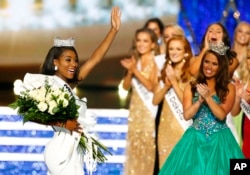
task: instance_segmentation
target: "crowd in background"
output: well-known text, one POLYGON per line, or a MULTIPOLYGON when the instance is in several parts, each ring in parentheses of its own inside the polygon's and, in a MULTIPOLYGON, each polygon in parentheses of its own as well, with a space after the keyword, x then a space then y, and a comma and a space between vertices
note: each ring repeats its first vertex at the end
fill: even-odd
POLYGON ((216 22, 209 24, 202 38, 199 55, 195 55, 183 29, 178 24, 165 24, 158 18, 151 18, 139 29, 135 33, 131 49, 131 57, 122 59, 121 64, 126 71, 123 81, 123 88, 132 91, 131 99, 129 108, 127 144, 126 149, 126 158, 124 168, 125 174, 143 174, 147 175, 158 174, 229 174, 229 163, 231 158, 250 158, 250 117, 249 113, 250 103, 250 24, 245 21, 239 22, 234 31, 234 36, 232 42, 226 28, 223 24, 216 22))

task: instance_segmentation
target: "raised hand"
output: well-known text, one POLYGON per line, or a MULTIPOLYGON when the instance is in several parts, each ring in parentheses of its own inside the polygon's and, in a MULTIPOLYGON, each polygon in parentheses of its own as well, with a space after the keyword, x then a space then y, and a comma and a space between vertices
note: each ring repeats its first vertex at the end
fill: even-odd
POLYGON ((121 20, 121 12, 119 8, 120 7, 114 7, 112 8, 111 17, 111 24, 112 28, 116 30, 117 32, 120 28, 121 20))
POLYGON ((208 37, 208 33, 207 31, 205 38, 204 45, 204 49, 207 50, 209 49, 209 45, 211 41, 210 41, 208 37))

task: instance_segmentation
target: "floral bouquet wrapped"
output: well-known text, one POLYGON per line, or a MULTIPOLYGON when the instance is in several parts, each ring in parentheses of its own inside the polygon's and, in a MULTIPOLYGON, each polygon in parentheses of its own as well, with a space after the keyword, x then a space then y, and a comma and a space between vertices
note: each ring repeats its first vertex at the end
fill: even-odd
MULTIPOLYGON (((71 120, 81 118, 81 123, 84 123, 84 132, 81 136, 79 143, 79 147, 83 154, 83 156, 88 157, 88 161, 91 160, 95 164, 98 162, 103 162, 107 160, 107 159, 103 153, 103 151, 107 152, 111 154, 107 148, 102 144, 93 136, 89 133, 88 125, 94 124, 88 124, 88 120, 84 121, 84 116, 79 118, 79 108, 83 108, 80 105, 83 101, 75 98, 71 91, 70 91, 52 78, 50 78, 54 76, 48 76, 40 75, 40 81, 29 81, 33 83, 22 82, 21 80, 16 80, 14 84, 14 92, 17 96, 17 100, 8 106, 12 108, 16 109, 18 114, 20 114, 23 118, 24 123, 28 121, 46 125, 54 125, 57 121, 65 124, 67 120, 71 120)), ((86 107, 86 103, 84 106, 86 107)))
POLYGON ((23 116, 23 123, 30 121, 42 124, 48 125, 52 124, 56 122, 60 122, 65 123, 67 119, 77 119, 78 115, 78 111, 79 106, 75 102, 75 98, 71 96, 69 92, 63 88, 55 87, 50 85, 48 79, 45 80, 45 85, 36 87, 27 86, 20 80, 15 81, 14 86, 14 91, 17 96, 17 98, 15 102, 9 105, 11 107, 18 110, 17 111, 19 115, 23 116))

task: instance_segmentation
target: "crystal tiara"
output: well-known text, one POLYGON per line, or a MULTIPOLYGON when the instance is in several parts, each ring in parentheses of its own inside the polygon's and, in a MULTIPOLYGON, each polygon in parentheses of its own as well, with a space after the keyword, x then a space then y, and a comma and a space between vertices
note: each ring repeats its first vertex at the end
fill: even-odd
POLYGON ((54 38, 54 46, 56 47, 60 47, 67 46, 74 47, 75 45, 75 39, 71 38, 67 39, 59 39, 61 38, 57 36, 57 37, 54 38))
POLYGON ((221 42, 217 44, 216 43, 214 44, 215 43, 210 43, 209 48, 209 50, 211 50, 218 53, 220 55, 225 55, 227 50, 229 49, 229 47, 224 45, 224 44, 225 43, 221 42))

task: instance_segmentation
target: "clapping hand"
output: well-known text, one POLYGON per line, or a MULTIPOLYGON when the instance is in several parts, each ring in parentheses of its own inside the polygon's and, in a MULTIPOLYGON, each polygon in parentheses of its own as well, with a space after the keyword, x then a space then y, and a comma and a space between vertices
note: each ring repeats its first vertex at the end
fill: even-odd
POLYGON ((246 90, 243 91, 241 96, 243 100, 244 99, 247 103, 250 103, 250 91, 246 89, 246 90))
POLYGON ((205 84, 197 84, 197 86, 196 87, 198 92, 202 98, 204 100, 210 96, 210 91, 207 85, 205 84))
POLYGON ((165 78, 165 84, 167 87, 171 87, 172 86, 171 82, 167 76, 165 78))
POLYGON ((235 85, 236 93, 236 98, 241 98, 243 92, 244 86, 243 82, 242 84, 240 80, 236 80, 234 84, 235 85))
POLYGON ((165 69, 166 73, 166 74, 168 78, 168 79, 172 84, 174 80, 175 81, 176 81, 176 77, 175 72, 172 66, 171 65, 167 65, 166 70, 165 69))
POLYGON ((125 68, 131 73, 133 72, 133 70, 136 66, 136 61, 133 55, 131 58, 124 58, 124 59, 120 61, 121 65, 125 68))

